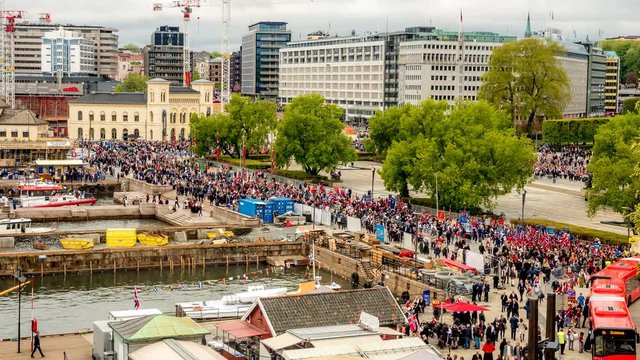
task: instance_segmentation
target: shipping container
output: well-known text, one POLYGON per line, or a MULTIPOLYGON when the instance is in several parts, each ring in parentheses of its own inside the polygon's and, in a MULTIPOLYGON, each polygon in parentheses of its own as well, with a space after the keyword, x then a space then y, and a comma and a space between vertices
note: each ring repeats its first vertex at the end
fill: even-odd
POLYGON ((261 200, 249 198, 240 199, 239 206, 239 212, 247 216, 256 217, 263 219, 265 210, 267 203, 261 200))

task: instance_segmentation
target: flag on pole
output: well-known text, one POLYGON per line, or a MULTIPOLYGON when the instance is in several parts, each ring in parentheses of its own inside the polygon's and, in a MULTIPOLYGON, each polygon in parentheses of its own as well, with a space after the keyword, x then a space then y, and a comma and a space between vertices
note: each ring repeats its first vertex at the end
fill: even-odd
POLYGON ((140 307, 140 302, 138 298, 138 293, 143 289, 139 288, 135 288, 134 291, 134 306, 135 310, 138 310, 140 307))
POLYGON ((460 10, 460 22, 462 25, 463 21, 463 13, 461 8, 460 10))
POLYGON ((412 315, 414 316, 409 317, 408 321, 410 328, 411 332, 416 332, 418 329, 418 324, 417 315, 412 315))

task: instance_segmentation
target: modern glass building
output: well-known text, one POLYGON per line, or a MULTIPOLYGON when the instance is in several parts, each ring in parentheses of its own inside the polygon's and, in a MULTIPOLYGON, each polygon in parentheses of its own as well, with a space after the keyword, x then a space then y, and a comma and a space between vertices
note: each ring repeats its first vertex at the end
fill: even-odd
POLYGON ((287 30, 287 23, 283 22, 259 22, 249 26, 249 33, 242 37, 242 79, 241 90, 243 95, 276 101, 278 97, 279 83, 279 49, 283 47, 291 41, 291 31, 287 30))

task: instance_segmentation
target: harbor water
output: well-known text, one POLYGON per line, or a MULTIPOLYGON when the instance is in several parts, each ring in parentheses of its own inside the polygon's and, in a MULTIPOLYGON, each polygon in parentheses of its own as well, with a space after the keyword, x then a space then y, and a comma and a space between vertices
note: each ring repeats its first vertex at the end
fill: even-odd
MULTIPOLYGON (((246 265, 230 266, 227 273, 226 267, 209 267, 203 272, 202 267, 192 271, 170 270, 120 271, 115 274, 111 272, 88 274, 73 274, 39 277, 35 278, 33 309, 41 334, 54 334, 92 329, 93 320, 107 320, 110 311, 134 309, 133 293, 137 287, 143 289, 138 295, 142 309, 156 308, 167 314, 175 314, 175 304, 181 302, 212 300, 219 299, 226 295, 244 291, 251 285, 263 285, 268 288, 279 287, 286 287, 291 291, 297 290, 300 281, 305 281, 304 276, 306 271, 304 267, 266 272, 262 264, 257 270, 255 264, 247 270, 246 265), (218 284, 210 285, 202 283, 209 280, 216 280, 218 284), (248 280, 243 279, 246 272, 248 280), (224 277, 226 284, 221 284, 224 277)), ((16 338, 17 334, 18 312, 18 294, 14 292, 8 296, 0 298, 0 339, 16 338)), ((31 287, 27 286, 22 292, 21 303, 21 336, 29 336, 32 305, 31 287)), ((334 281, 345 289, 349 288, 348 281, 321 270, 322 282, 327 283, 334 281)), ((0 291, 16 285, 15 280, 3 278, 0 282, 0 291)))

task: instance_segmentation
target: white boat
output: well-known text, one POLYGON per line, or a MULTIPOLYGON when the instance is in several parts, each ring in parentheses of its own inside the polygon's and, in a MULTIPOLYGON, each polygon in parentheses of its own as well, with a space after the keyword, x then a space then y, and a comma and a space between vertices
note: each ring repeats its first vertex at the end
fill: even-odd
POLYGON ((30 208, 51 207, 71 206, 78 205, 93 205, 96 201, 95 197, 80 191, 76 191, 69 193, 65 193, 62 187, 54 183, 41 180, 31 180, 19 182, 19 196, 13 199, 15 203, 16 207, 30 208))
POLYGON ((328 288, 328 289, 336 291, 341 290, 341 285, 337 284, 338 283, 333 282, 330 284, 321 284, 321 280, 322 280, 321 276, 316 276, 315 279, 315 287, 316 289, 323 288, 328 288))
POLYGON ((35 228, 31 227, 32 223, 32 220, 27 218, 20 218, 16 219, 4 219, 0 220, 0 235, 5 235, 25 233, 41 233, 55 231, 56 227, 55 226, 47 228, 35 228))
POLYGON ((243 316, 248 309, 252 306, 253 301, 259 298, 277 296, 286 294, 288 288, 280 288, 266 289, 261 285, 250 286, 246 292, 242 292, 231 295, 223 296, 221 300, 216 300, 197 302, 180 303, 176 304, 176 309, 177 315, 181 315, 189 317, 193 319, 213 319, 236 318, 243 316))

